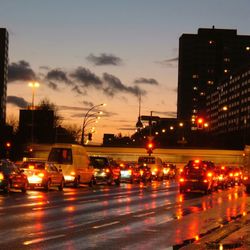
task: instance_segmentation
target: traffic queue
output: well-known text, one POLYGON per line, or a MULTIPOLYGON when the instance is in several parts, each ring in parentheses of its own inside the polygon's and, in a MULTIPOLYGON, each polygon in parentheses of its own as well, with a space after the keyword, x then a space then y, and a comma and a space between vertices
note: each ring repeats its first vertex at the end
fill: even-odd
POLYGON ((196 160, 191 160, 182 168, 177 168, 175 164, 163 162, 161 158, 151 155, 139 156, 137 162, 129 161, 117 161, 108 156, 98 155, 88 155, 84 148, 80 145, 59 143, 52 146, 46 160, 36 159, 38 158, 26 159, 17 165, 9 160, 5 159, 0 160, 0 187, 5 193, 9 193, 11 189, 20 189, 24 194, 28 188, 30 189, 42 189, 48 191, 55 186, 60 192, 67 186, 79 187, 82 184, 87 184, 91 187, 98 184, 114 185, 119 186, 121 182, 131 183, 149 183, 153 181, 174 180, 178 180, 179 192, 182 193, 194 192, 198 191, 207 194, 219 189, 224 189, 243 183, 244 177, 241 168, 230 166, 216 166, 212 161, 196 160))
POLYGON ((183 168, 179 177, 179 189, 180 193, 196 192, 197 191, 203 192, 206 194, 211 193, 220 189, 224 189, 238 185, 242 184, 244 178, 242 169, 240 167, 230 166, 223 166, 225 165, 220 166, 216 165, 213 162, 196 159, 198 160, 190 160, 183 168))

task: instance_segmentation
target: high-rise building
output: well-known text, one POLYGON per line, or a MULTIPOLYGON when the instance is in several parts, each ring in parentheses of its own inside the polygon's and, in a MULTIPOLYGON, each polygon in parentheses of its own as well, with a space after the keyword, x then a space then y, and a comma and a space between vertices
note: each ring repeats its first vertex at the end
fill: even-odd
POLYGON ((7 90, 8 70, 8 33, 6 29, 4 28, 0 28, 0 126, 2 129, 5 124, 6 120, 6 102, 7 90))
POLYGON ((198 34, 183 34, 179 40, 179 57, 178 80, 178 92, 177 115, 178 119, 190 122, 192 128, 196 128, 196 121, 200 116, 206 119, 206 97, 218 84, 223 78, 230 76, 231 72, 244 65, 250 63, 250 35, 237 35, 237 30, 231 29, 217 29, 213 27, 209 29, 202 28, 198 29, 198 34))
POLYGON ((220 141, 229 146, 234 145, 243 148, 245 144, 250 144, 250 75, 250 65, 247 65, 231 73, 229 77, 223 79, 214 90, 207 97, 207 113, 210 125, 210 129, 211 135, 215 135, 220 141))

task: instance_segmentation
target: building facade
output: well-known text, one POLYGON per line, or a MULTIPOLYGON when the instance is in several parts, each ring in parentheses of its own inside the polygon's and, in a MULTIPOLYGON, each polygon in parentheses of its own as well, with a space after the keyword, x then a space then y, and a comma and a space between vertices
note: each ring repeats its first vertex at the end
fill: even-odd
POLYGON ((250 36, 246 35, 237 35, 237 30, 225 29, 218 29, 214 28, 209 29, 199 28, 197 34, 183 34, 179 40, 179 57, 178 80, 178 90, 177 113, 178 120, 184 120, 190 122, 191 128, 195 129, 197 126, 197 119, 200 117, 207 119, 206 109, 207 95, 209 95, 219 83, 223 79, 228 77, 235 70, 245 64, 250 63, 250 36))
POLYGON ((0 126, 2 129, 5 124, 6 120, 6 105, 7 91, 8 71, 8 33, 6 29, 4 28, 0 28, 0 126))
POLYGON ((210 125, 209 129, 212 134, 218 137, 227 144, 234 144, 242 147, 246 144, 250 144, 250 64, 233 72, 226 78, 221 81, 216 88, 215 87, 208 96, 207 94, 207 110, 206 110, 208 117, 210 125))

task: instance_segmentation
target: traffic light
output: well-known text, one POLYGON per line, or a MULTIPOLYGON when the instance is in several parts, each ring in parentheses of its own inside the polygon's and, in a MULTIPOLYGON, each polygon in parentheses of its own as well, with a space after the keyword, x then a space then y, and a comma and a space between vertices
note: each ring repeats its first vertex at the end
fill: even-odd
POLYGON ((150 156, 153 152, 154 144, 151 142, 150 141, 147 145, 147 152, 149 155, 150 156))
POLYGON ((88 140, 91 141, 92 139, 92 133, 88 133, 88 140))
POLYGON ((11 142, 6 142, 5 145, 5 146, 8 151, 11 147, 11 142))
POLYGON ((200 118, 197 119, 197 128, 199 129, 203 129, 204 121, 204 119, 200 117, 200 118))

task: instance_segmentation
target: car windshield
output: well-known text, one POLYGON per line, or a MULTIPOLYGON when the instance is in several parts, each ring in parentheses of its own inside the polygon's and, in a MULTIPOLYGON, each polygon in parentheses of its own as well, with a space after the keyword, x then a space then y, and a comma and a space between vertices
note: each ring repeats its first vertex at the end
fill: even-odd
POLYGON ((43 162, 24 162, 20 167, 20 168, 25 169, 34 169, 41 170, 45 169, 45 163, 43 162))
POLYGON ((108 160, 106 158, 102 157, 90 157, 90 161, 92 166, 94 166, 94 168, 103 168, 108 166, 108 160))
POLYGON ((155 158, 153 157, 139 157, 138 161, 139 165, 141 163, 154 164, 155 162, 155 158))

